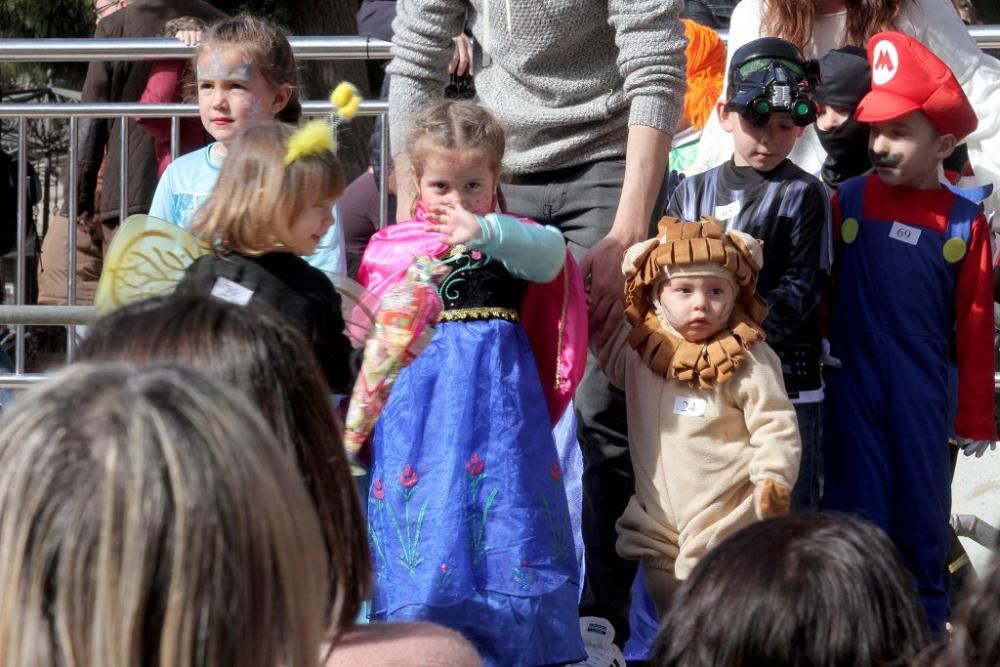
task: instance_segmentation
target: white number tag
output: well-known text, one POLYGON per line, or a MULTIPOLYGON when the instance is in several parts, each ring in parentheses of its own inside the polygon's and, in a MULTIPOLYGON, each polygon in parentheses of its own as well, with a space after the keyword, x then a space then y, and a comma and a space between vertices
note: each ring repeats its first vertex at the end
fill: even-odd
POLYGON ((714 217, 715 217, 723 221, 733 218, 739 214, 741 210, 741 202, 738 200, 725 205, 715 207, 714 217))
POLYGON ((707 403, 705 399, 690 397, 676 397, 674 405, 673 413, 677 415, 683 415, 695 417, 703 417, 706 411, 707 403))
POLYGON ((894 222, 890 230, 889 235, 892 239, 916 246, 918 243, 922 230, 898 222, 894 222))
POLYGON ((246 306, 250 301, 254 292, 240 284, 223 277, 218 277, 211 291, 211 295, 221 300, 241 306, 246 306))

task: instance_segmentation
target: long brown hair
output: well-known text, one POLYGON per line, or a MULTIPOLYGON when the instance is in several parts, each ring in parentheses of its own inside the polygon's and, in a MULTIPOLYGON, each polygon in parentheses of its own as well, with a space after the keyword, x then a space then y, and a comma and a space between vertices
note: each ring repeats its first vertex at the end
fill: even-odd
MULTIPOLYGON (((814 20, 817 14, 815 0, 765 0, 762 24, 764 35, 783 38, 804 50, 807 43, 812 35, 814 20)), ((892 29, 903 7, 913 0, 845 0, 847 15, 846 27, 841 46, 851 45, 864 48, 869 38, 877 32, 892 29)))
POLYGON ((320 527, 301 479, 266 424, 240 393, 187 367, 139 367, 131 364, 80 364, 64 370, 21 396, 0 427, 0 667, 123 667, 316 666, 321 638, 327 573, 320 527))
POLYGON ((178 363, 193 366, 248 395, 272 428, 286 452, 297 462, 318 513, 331 566, 330 615, 333 635, 350 627, 369 591, 371 568, 366 524, 353 483, 338 424, 329 402, 330 391, 307 341, 277 315, 260 306, 244 308, 205 296, 168 296, 149 299, 126 306, 98 320, 81 346, 80 359, 91 361, 125 361, 141 363, 178 363))

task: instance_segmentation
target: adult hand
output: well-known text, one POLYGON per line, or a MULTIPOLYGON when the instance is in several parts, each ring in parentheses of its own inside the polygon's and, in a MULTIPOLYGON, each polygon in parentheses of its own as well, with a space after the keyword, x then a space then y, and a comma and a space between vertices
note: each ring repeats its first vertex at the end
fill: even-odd
POLYGON ((201 42, 202 31, 198 30, 181 30, 174 34, 176 39, 188 46, 194 46, 201 42))
POLYGON ((667 170, 667 158, 672 136, 658 129, 641 125, 634 125, 629 128, 626 149, 625 171, 619 203, 611 229, 607 236, 592 247, 584 258, 581 268, 585 282, 589 280, 590 333, 595 347, 600 348, 608 342, 620 324, 623 316, 624 282, 621 266, 625 251, 634 244, 648 238, 649 226, 667 170))
POLYGON ((600 348, 608 341, 618 327, 624 314, 624 276, 620 267, 628 244, 614 236, 608 235, 595 244, 586 254, 580 266, 588 295, 590 334, 595 347, 600 348))
POLYGON ((455 74, 461 76, 467 74, 471 76, 474 74, 473 67, 473 52, 472 43, 468 36, 462 33, 453 38, 454 46, 453 55, 448 67, 449 74, 455 74))
POLYGON ((76 222, 79 229, 87 233, 96 241, 102 239, 102 226, 97 216, 91 213, 85 213, 79 215, 76 222))
POLYGON ((441 241, 451 246, 462 244, 481 237, 482 231, 478 219, 459 204, 435 205, 427 210, 427 216, 434 224, 427 225, 427 231, 441 233, 444 237, 441 241))

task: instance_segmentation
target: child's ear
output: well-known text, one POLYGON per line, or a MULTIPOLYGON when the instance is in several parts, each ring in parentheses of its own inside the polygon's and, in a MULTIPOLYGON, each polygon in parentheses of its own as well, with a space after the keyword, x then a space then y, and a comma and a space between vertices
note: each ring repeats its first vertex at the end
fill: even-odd
POLYGON ((940 134, 936 139, 934 145, 935 158, 938 160, 943 160, 950 156, 956 147, 958 142, 956 136, 952 134, 940 134))
POLYGON ((275 92, 271 107, 271 113, 274 115, 278 115, 288 104, 292 96, 294 89, 292 85, 288 83, 284 83, 279 86, 275 92))
POLYGON ((719 120, 721 127, 727 132, 731 133, 735 130, 734 119, 735 112, 725 111, 725 102, 721 99, 716 103, 715 112, 719 120))

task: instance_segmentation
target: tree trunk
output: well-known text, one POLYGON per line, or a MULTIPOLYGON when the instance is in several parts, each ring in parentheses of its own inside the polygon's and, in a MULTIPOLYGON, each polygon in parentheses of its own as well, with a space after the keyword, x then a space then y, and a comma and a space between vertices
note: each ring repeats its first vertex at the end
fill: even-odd
MULTIPOLYGON (((360 0, 299 0, 289 8, 289 28, 294 35, 314 35, 337 36, 357 34, 356 13, 360 5, 360 0)), ((347 81, 356 85, 366 99, 372 98, 366 61, 361 60, 336 60, 332 61, 304 61, 301 69, 303 89, 302 99, 326 99, 335 85, 341 81, 347 81)), ((339 143, 338 155, 344 165, 349 182, 369 167, 371 158, 370 138, 373 126, 373 118, 359 117, 349 124, 343 125, 338 135, 339 143)))

